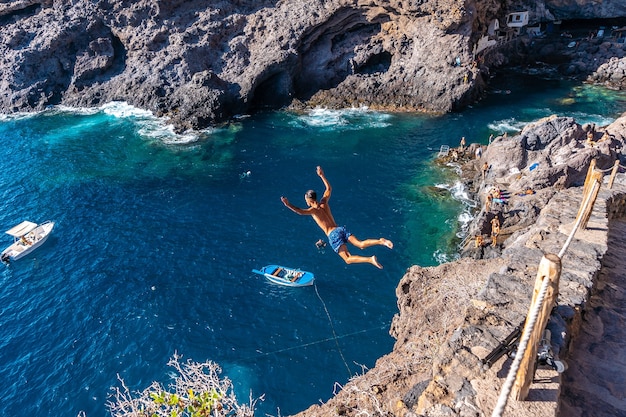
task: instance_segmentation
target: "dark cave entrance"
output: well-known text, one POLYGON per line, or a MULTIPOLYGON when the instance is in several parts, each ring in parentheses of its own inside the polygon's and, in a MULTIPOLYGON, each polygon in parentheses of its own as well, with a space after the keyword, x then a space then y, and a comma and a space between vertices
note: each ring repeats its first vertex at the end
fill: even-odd
POLYGON ((560 33, 569 33, 575 38, 587 37, 592 33, 597 35, 600 30, 603 37, 610 37, 614 35, 613 32, 615 29, 624 28, 626 25, 626 17, 621 17, 619 18, 597 19, 581 19, 563 20, 559 27, 560 33))
POLYGON ((354 69, 354 73, 361 74, 370 74, 387 72, 391 66, 392 56, 390 52, 384 51, 368 58, 368 59, 364 64, 359 66, 354 69))
POLYGON ((333 89, 346 80, 350 75, 359 74, 371 74, 388 70, 391 64, 391 55, 383 50, 382 42, 375 37, 381 32, 382 23, 389 20, 389 15, 383 14, 373 20, 369 20, 363 10, 347 7, 337 11, 332 17, 322 24, 311 28, 302 36, 298 50, 299 63, 293 74, 293 86, 295 96, 304 101, 308 100, 319 91, 333 89))
POLYGON ((292 80, 290 75, 286 71, 281 71, 271 75, 263 81, 258 84, 251 96, 250 107, 250 111, 255 111, 277 109, 286 106, 291 102, 292 96, 292 80))

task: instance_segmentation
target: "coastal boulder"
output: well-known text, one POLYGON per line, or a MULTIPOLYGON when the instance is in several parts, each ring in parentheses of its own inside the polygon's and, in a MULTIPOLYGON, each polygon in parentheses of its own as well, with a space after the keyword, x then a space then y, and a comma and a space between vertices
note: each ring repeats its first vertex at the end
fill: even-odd
POLYGON ((606 136, 601 128, 594 125, 584 127, 569 117, 550 116, 527 125, 518 135, 510 137, 501 136, 495 139, 485 152, 484 159, 490 164, 490 171, 494 182, 502 184, 514 194, 529 189, 537 190, 549 187, 567 188, 572 185, 579 185, 584 181, 588 167, 592 159, 596 160, 599 167, 603 169, 610 167, 621 151, 621 141, 610 134, 608 130, 606 136))
POLYGON ((572 141, 582 137, 582 131, 579 125, 575 123, 574 118, 562 117, 558 117, 554 115, 529 124, 524 127, 520 134, 521 145, 528 151, 540 151, 545 149, 548 145, 561 147, 566 146, 572 141))

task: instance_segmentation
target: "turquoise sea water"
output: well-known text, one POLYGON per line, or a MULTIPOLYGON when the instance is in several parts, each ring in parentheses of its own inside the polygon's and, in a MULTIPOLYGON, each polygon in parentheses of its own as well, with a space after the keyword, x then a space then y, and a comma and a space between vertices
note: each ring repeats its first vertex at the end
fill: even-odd
MULTIPOLYGON (((394 342, 387 332, 396 308, 395 289, 406 268, 414 264, 429 266, 454 258, 462 226, 472 215, 453 171, 436 168, 430 162, 442 144, 456 146, 463 135, 471 142, 487 143, 488 135, 517 130, 526 122, 552 114, 575 116, 581 122, 608 123, 626 109, 626 96, 599 88, 517 75, 497 79, 488 98, 465 112, 438 117, 376 113, 361 109, 338 111, 317 110, 303 115, 277 112, 242 118, 234 124, 195 135, 174 135, 162 122, 120 103, 89 110, 53 109, 34 115, 0 116, 1 197, 0 226, 6 230, 23 220, 57 222, 51 238, 35 253, 0 269, 0 387, 3 394, 2 415, 75 416, 82 410, 90 417, 106 415, 107 394, 119 375, 132 390, 144 390, 153 380, 169 383, 168 359, 176 352, 196 361, 215 360, 235 383, 241 400, 266 394, 257 414, 293 414, 332 396, 335 383, 344 384, 351 377, 374 365, 376 359, 391 350, 394 342), (329 249, 318 251, 314 243, 324 236, 310 218, 296 215, 281 205, 281 194, 302 207, 306 189, 323 189, 314 167, 322 165, 333 188, 331 203, 336 220, 360 238, 387 236, 396 248, 372 247, 362 253, 378 255, 383 271, 368 265, 346 265, 329 249), (250 270, 273 262, 315 272, 316 286, 296 289, 275 286, 250 270)), ((4 248, 12 240, 4 234, 4 248)))

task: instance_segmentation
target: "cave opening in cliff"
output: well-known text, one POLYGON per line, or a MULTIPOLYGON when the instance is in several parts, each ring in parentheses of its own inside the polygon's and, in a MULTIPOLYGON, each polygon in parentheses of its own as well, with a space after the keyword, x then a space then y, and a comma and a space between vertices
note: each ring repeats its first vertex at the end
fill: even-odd
POLYGON ((113 32, 110 32, 111 42, 114 51, 113 60, 109 73, 109 79, 116 75, 122 73, 126 66, 127 52, 126 48, 123 43, 118 36, 114 35, 113 32))
POLYGON ((366 74, 387 70, 391 63, 391 57, 383 52, 377 35, 381 33, 383 23, 390 18, 384 14, 371 21, 362 10, 347 7, 337 11, 331 18, 303 34, 298 51, 299 64, 294 69, 293 83, 296 97, 305 101, 309 99, 319 91, 332 89, 338 86, 350 76, 357 73, 366 74))
POLYGON ((291 77, 286 72, 282 71, 270 76, 260 83, 254 90, 250 103, 250 111, 256 111, 266 109, 277 109, 289 104, 291 100, 291 77))
POLYGON ((355 68, 354 72, 358 74, 370 74, 387 72, 391 64, 392 56, 389 52, 384 51, 368 58, 368 59, 364 64, 359 66, 355 68))
POLYGON ((568 32, 574 37, 586 37, 592 32, 596 33, 600 30, 603 30, 603 36, 611 36, 612 29, 621 28, 626 26, 626 17, 619 18, 595 19, 581 19, 563 20, 559 28, 561 33, 568 32))

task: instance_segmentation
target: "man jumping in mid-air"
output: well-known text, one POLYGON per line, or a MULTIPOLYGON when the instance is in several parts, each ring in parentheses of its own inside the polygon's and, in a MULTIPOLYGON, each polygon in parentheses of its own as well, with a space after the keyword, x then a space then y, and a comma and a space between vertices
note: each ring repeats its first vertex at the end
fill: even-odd
POLYGON ((393 243, 385 238, 373 239, 368 239, 361 241, 349 232, 343 227, 338 227, 333 217, 328 203, 331 193, 331 187, 323 172, 322 168, 318 165, 317 173, 325 185, 325 190, 323 196, 318 203, 316 191, 310 190, 305 193, 305 199, 308 209, 303 209, 299 208, 290 203, 286 197, 281 197, 281 201, 291 210, 300 215, 311 215, 318 225, 328 237, 331 246, 341 257, 347 264, 358 263, 369 263, 382 270, 382 265, 378 262, 376 256, 367 257, 349 254, 346 243, 348 242, 360 249, 376 245, 382 245, 393 249, 393 243))

